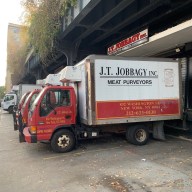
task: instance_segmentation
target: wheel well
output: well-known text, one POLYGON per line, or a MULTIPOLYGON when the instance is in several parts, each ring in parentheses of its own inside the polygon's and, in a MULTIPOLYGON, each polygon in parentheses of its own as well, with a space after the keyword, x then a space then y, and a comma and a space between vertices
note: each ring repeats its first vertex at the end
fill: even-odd
POLYGON ((145 125, 147 124, 142 124, 138 123, 140 124, 134 124, 129 128, 127 129, 126 133, 126 137, 127 141, 135 145, 143 145, 147 143, 149 138, 149 128, 145 125))
POLYGON ((152 132, 153 128, 153 122, 141 122, 137 123, 133 123, 129 124, 130 125, 126 128, 129 129, 133 126, 142 126, 146 127, 146 130, 147 128, 149 132, 152 132))
POLYGON ((7 111, 10 113, 13 113, 13 109, 14 105, 10 105, 12 106, 9 106, 7 111))
POLYGON ((52 138, 55 133, 61 130, 67 130, 71 131, 74 135, 75 137, 75 133, 73 127, 69 126, 64 127, 66 126, 64 126, 60 126, 62 127, 57 127, 54 131, 50 139, 50 142, 52 138))

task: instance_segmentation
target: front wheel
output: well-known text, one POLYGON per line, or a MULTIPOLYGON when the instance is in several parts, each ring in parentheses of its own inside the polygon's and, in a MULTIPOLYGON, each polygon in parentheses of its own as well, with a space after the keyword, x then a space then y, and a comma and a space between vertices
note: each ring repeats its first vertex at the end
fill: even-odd
POLYGON ((13 112, 13 106, 10 106, 8 109, 9 114, 12 114, 13 112))
POLYGON ((75 138, 73 133, 69 130, 60 130, 56 132, 53 136, 51 140, 51 146, 54 152, 63 153, 71 151, 74 148, 75 144, 75 138))
POLYGON ((146 126, 142 125, 134 125, 127 129, 126 133, 126 137, 127 141, 135 145, 144 145, 148 142, 149 138, 149 134, 148 129, 146 126))

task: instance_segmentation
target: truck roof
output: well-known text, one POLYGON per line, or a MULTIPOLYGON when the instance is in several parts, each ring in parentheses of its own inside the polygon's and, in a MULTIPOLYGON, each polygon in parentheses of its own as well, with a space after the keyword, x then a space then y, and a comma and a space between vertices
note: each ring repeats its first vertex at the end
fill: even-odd
POLYGON ((174 59, 169 58, 165 58, 151 57, 125 57, 121 56, 105 55, 98 55, 92 54, 94 55, 90 55, 88 56, 78 63, 77 64, 77 65, 81 63, 83 61, 88 59, 93 60, 100 59, 115 60, 135 60, 139 61, 137 60, 142 61, 160 61, 173 62, 174 59))

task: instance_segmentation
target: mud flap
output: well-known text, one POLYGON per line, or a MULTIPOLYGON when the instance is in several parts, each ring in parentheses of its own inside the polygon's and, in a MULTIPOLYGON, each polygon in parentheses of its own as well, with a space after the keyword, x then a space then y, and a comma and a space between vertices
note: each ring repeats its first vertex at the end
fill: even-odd
POLYGON ((163 128, 164 124, 164 121, 155 121, 157 122, 153 122, 153 138, 161 140, 165 140, 164 127, 163 128))
POLYGON ((192 121, 192 110, 191 109, 186 111, 186 116, 188 121, 192 121))
POLYGON ((14 110, 13 112, 12 116, 13 114, 14 127, 14 131, 18 130, 17 121, 16 116, 16 112, 14 110))
POLYGON ((20 143, 25 142, 26 142, 25 139, 24 135, 22 134, 24 133, 19 132, 19 141, 20 143))

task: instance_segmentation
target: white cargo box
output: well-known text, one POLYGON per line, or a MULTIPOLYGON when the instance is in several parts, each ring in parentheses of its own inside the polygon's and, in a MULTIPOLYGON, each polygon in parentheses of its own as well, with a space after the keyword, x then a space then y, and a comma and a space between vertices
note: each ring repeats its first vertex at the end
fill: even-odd
POLYGON ((80 68, 79 68, 75 66, 68 66, 64 68, 60 73, 61 73, 60 77, 60 81, 65 82, 69 82, 67 81, 74 82, 78 82, 82 80, 81 76, 81 72, 80 68))
POLYGON ((36 84, 39 85, 45 85, 45 79, 38 79, 37 81, 36 79, 36 84))
POLYGON ((18 98, 18 102, 20 100, 23 94, 28 92, 31 91, 35 90, 36 89, 40 89, 43 87, 41 85, 31 84, 19 84, 18 98))
POLYGON ((48 85, 62 85, 62 82, 60 82, 60 74, 49 74, 45 79, 45 84, 48 85))
POLYGON ((19 89, 19 85, 13 85, 11 91, 18 91, 19 89))
MULTIPOLYGON (((74 66, 81 72, 81 81, 77 83, 79 110, 80 119, 82 123, 90 125, 125 123, 133 122, 154 121, 173 119, 180 119, 181 115, 180 108, 181 103, 179 67, 178 62, 170 59, 146 58, 131 58, 112 56, 105 56, 93 55, 86 58, 78 64, 74 66)), ((74 76, 70 74, 71 77, 74 76)))

